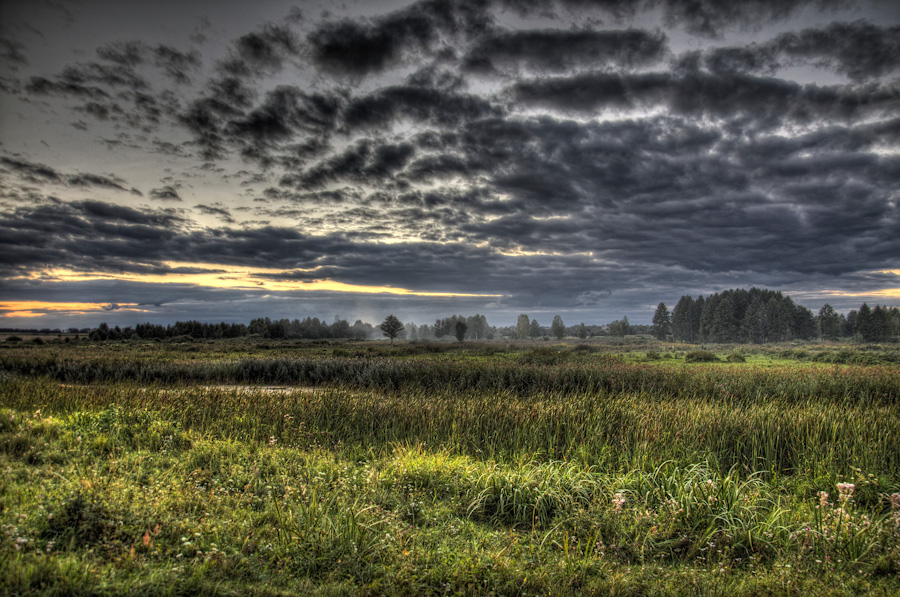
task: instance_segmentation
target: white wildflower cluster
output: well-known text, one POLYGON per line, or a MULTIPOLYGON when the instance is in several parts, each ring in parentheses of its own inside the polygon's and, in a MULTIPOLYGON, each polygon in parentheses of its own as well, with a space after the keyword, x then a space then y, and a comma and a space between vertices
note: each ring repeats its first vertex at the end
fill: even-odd
POLYGON ((890 496, 891 512, 891 518, 893 522, 896 529, 900 530, 900 493, 895 493, 890 496))

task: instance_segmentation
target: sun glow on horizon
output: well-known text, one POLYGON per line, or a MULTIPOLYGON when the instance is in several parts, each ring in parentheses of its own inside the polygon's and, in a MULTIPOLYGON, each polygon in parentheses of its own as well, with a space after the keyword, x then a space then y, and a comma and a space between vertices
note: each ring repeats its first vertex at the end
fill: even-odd
POLYGON ((51 312, 87 313, 92 312, 113 311, 148 312, 139 308, 137 303, 114 304, 108 303, 62 302, 32 301, 0 301, 0 317, 22 317, 26 318, 41 317, 51 312))
POLYGON ((84 272, 66 269, 58 269, 32 274, 31 278, 52 279, 62 282, 80 282, 100 280, 117 280, 140 283, 165 284, 185 284, 224 289, 255 289, 273 291, 324 291, 369 294, 384 294, 426 297, 499 298, 503 294, 491 294, 421 291, 399 287, 351 284, 324 278, 294 279, 291 274, 308 275, 321 268, 284 270, 280 269, 205 263, 165 262, 166 266, 178 271, 155 274, 84 272))

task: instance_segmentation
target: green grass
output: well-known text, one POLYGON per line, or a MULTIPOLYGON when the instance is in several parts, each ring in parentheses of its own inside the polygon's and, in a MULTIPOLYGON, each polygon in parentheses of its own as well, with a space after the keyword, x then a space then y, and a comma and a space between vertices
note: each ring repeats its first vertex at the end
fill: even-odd
MULTIPOLYGON (((893 594, 900 590, 900 372, 891 365, 836 365, 745 351, 746 363, 725 361, 736 347, 718 348, 719 363, 684 363, 682 347, 666 345, 619 352, 606 345, 573 350, 572 345, 464 345, 274 344, 204 343, 193 353, 180 346, 21 346, 0 351, 0 592, 12 594, 573 594, 893 594)), ((808 355, 829 347, 806 347, 808 355)))

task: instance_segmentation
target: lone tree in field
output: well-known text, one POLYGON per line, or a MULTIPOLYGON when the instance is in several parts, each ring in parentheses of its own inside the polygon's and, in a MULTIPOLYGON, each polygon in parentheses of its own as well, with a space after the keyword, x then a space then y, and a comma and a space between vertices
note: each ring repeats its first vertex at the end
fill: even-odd
POLYGON ((461 342, 464 340, 466 333, 468 329, 468 325, 462 321, 457 321, 455 328, 455 335, 458 341, 461 342))
POLYGON ((402 323, 392 314, 387 316, 383 323, 378 326, 380 328, 385 336, 389 337, 392 345, 394 339, 403 331, 404 327, 402 323))
POLYGON ((558 340, 562 340, 565 336, 566 332, 566 327, 560 315, 556 315, 553 320, 551 326, 551 332, 558 340))

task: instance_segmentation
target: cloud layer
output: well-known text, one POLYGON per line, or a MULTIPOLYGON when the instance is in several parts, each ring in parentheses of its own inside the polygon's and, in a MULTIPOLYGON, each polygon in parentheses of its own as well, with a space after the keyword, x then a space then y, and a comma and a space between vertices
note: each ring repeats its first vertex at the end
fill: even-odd
MULTIPOLYGON (((343 284, 486 296, 463 301, 511 320, 519 310, 571 312, 603 322, 623 314, 648 320, 657 301, 738 286, 767 285, 838 304, 842 292, 891 297, 900 265, 900 23, 859 18, 859 3, 759 1, 743 3, 649 1, 422 0, 385 14, 309 16, 308 12, 248 27, 214 51, 191 41, 117 40, 97 45, 55 71, 32 67, 27 43, 1 38, 4 101, 31 102, 36 110, 68 115, 78 132, 105 131, 102 143, 148 160, 152 176, 135 184, 126 162, 87 156, 76 170, 8 142, 1 149, 0 274, 5 292, 57 295, 62 287, 94 288, 93 303, 134 303, 141 275, 172 282, 146 294, 197 298, 216 320, 221 298, 239 292, 263 302, 304 296, 310 309, 337 299, 304 292, 302 284, 326 280, 343 284), (246 289, 185 282, 179 275, 210 274, 230 265, 248 268, 246 289), (789 28, 799 14, 817 14, 816 24, 789 28), (118 279, 121 296, 105 295, 118 279)), ((452 300, 405 298, 412 313, 458 311, 452 300)))

